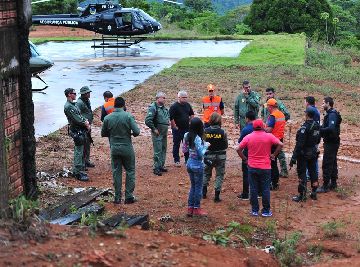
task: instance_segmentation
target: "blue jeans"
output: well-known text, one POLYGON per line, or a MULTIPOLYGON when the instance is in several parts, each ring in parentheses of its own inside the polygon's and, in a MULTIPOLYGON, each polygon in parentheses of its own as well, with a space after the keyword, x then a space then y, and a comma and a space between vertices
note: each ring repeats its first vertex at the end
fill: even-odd
MULTIPOLYGON (((173 138, 173 154, 174 162, 180 162, 179 149, 181 143, 184 137, 184 134, 189 131, 185 130, 179 129, 178 130, 173 128, 172 130, 173 138)), ((189 155, 188 151, 187 153, 184 153, 185 159, 187 162, 189 155)))
POLYGON ((190 159, 187 162, 187 170, 189 174, 191 185, 188 198, 188 207, 200 208, 200 203, 202 196, 203 179, 204 165, 201 161, 190 159))
POLYGON ((271 170, 252 168, 248 165, 248 175, 250 187, 250 202, 252 207, 252 211, 255 212, 259 212, 258 193, 261 192, 262 198, 262 205, 263 207, 262 212, 269 212, 270 210, 270 190, 271 174, 271 170))

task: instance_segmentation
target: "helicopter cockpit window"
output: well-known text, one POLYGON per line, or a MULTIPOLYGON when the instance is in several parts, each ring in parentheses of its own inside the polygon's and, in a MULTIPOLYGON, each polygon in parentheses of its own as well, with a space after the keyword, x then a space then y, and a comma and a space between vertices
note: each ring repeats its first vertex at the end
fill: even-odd
POLYGON ((132 24, 132 15, 129 11, 129 13, 122 13, 122 16, 124 25, 128 25, 132 24))
POLYGON ((151 21, 153 22, 156 20, 153 18, 145 12, 143 10, 139 10, 138 15, 143 19, 147 21, 151 21))

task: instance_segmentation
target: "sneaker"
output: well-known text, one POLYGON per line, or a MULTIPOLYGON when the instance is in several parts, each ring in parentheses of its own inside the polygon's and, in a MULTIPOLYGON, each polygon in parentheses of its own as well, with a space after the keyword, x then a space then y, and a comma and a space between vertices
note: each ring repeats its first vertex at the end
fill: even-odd
POLYGON ((179 162, 175 162, 175 167, 181 167, 181 163, 179 162))
POLYGON ((318 188, 316 192, 319 193, 325 193, 329 192, 329 188, 326 186, 322 186, 318 188))
POLYGON ((193 208, 193 215, 196 216, 207 216, 207 211, 206 213, 203 209, 199 208, 193 208))
POLYGON ((187 211, 187 215, 188 217, 192 217, 193 216, 193 212, 194 208, 192 207, 188 207, 187 211))
POLYGON ((168 169, 164 167, 160 167, 160 171, 163 172, 168 172, 168 169))
POLYGON ((132 204, 138 201, 135 197, 131 197, 133 198, 129 198, 125 199, 124 203, 127 204, 132 204))
POLYGON ((162 171, 161 173, 160 169, 155 169, 154 168, 153 173, 158 176, 162 176, 162 171))
POLYGON ((250 211, 250 215, 253 216, 257 217, 259 215, 257 211, 250 211))
POLYGON ((272 216, 272 212, 270 211, 266 212, 262 212, 261 216, 262 214, 262 217, 271 217, 272 216))
POLYGON ((75 177, 77 180, 82 181, 89 181, 89 179, 86 173, 80 172, 81 173, 74 174, 73 177, 75 177))
POLYGON ((249 195, 247 195, 243 193, 242 193, 237 196, 240 200, 244 200, 245 201, 249 200, 249 195))

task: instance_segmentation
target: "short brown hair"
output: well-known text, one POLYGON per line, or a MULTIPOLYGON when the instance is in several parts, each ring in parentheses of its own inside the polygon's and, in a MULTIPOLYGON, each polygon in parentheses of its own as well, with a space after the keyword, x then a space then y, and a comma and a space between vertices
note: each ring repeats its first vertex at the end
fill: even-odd
POLYGON ((213 112, 210 117, 209 122, 210 125, 216 125, 221 126, 221 121, 222 119, 220 114, 216 112, 213 112))

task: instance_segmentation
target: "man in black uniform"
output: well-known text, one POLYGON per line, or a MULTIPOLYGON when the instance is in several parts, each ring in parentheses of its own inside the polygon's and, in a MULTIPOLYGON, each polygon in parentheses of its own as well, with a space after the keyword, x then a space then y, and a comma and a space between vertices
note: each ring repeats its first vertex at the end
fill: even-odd
POLYGON ((323 123, 320 130, 321 137, 323 138, 324 146, 323 161, 322 165, 323 177, 323 186, 318 189, 318 193, 326 193, 330 190, 335 190, 337 187, 338 170, 337 165, 337 155, 340 144, 340 126, 342 119, 339 112, 333 108, 334 102, 331 97, 325 97, 322 106, 326 112, 323 123))
POLYGON ((320 141, 320 126, 314 119, 316 112, 315 107, 308 107, 305 112, 306 114, 306 120, 299 130, 297 131, 296 138, 296 143, 290 163, 290 167, 297 163, 297 172, 299 180, 298 191, 299 195, 293 197, 293 201, 299 202, 306 200, 307 182, 306 171, 307 168, 309 173, 311 182, 312 191, 310 195, 311 199, 316 200, 317 198, 316 193, 318 185, 318 176, 316 171, 317 151, 317 145, 320 141))
MULTIPOLYGON (((189 129, 189 122, 194 116, 194 112, 191 106, 187 101, 188 96, 187 92, 182 90, 178 92, 178 101, 171 105, 169 110, 171 127, 173 136, 173 155, 175 166, 181 167, 180 161, 179 150, 180 144, 184 137, 184 135, 189 129)), ((189 154, 185 152, 185 161, 187 161, 189 154)))

